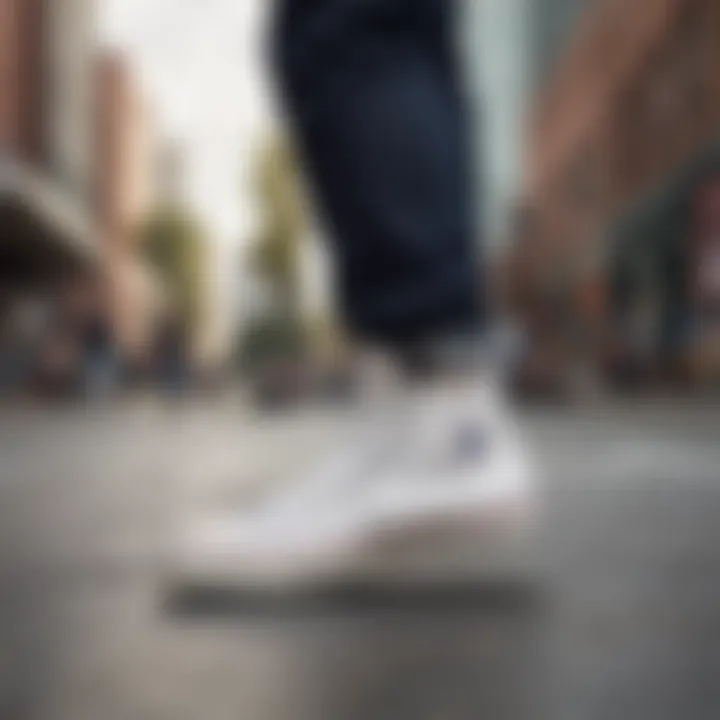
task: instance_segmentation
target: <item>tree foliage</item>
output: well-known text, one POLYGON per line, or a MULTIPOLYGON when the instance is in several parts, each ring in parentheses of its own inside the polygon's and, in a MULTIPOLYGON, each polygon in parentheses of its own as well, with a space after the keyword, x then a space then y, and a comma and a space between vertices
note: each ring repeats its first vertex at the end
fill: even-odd
POLYGON ((257 156, 254 170, 253 189, 260 216, 260 228, 250 247, 250 268, 264 283, 271 293, 273 302, 255 317, 241 335, 236 353, 239 369, 251 374, 278 361, 297 360, 304 352, 306 345, 306 332, 299 311, 299 287, 302 244, 308 232, 309 220, 303 185, 295 151, 286 134, 275 134, 262 146, 257 156))
POLYGON ((253 249, 252 266, 256 273, 266 281, 273 291, 285 312, 292 315, 297 305, 298 281, 301 243, 308 230, 308 218, 295 151, 289 139, 283 135, 277 135, 265 146, 259 156, 255 180, 255 188, 261 215, 262 228, 253 249))
POLYGON ((142 252, 159 277, 169 295, 174 309, 190 330, 196 329, 202 315, 205 285, 206 260, 204 236, 197 219, 182 208, 168 205, 156 208, 149 216, 141 227, 140 234, 142 252))

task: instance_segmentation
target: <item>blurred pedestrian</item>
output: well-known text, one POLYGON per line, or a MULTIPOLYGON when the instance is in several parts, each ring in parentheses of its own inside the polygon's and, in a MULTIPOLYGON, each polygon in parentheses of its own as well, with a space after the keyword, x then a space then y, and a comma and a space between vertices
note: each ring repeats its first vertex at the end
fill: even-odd
POLYGON ((107 398, 119 389, 121 371, 120 362, 112 319, 112 305, 110 281, 103 272, 85 280, 86 286, 80 294, 82 298, 78 308, 70 309, 70 314, 78 316, 68 318, 68 322, 76 325, 82 351, 82 369, 85 393, 90 398, 107 398))
POLYGON ((158 363, 158 378, 162 387, 172 396, 177 397, 181 396, 188 390, 190 382, 190 367, 188 355, 188 344, 186 328, 184 323, 177 313, 169 313, 161 324, 157 338, 156 355, 158 363))
POLYGON ((97 398, 108 397, 118 388, 119 370, 111 325, 106 316, 100 311, 94 311, 85 321, 83 331, 84 365, 85 387, 87 395, 91 398, 97 398))

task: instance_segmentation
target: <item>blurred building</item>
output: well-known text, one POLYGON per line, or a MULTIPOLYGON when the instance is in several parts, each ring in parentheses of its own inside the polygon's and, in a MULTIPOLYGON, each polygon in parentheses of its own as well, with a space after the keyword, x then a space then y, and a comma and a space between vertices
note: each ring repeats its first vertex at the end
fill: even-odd
POLYGON ((91 344, 120 345, 124 351, 141 345, 158 287, 139 261, 134 242, 136 228, 151 199, 154 176, 154 143, 149 113, 132 74, 122 58, 111 53, 98 54, 95 32, 96 0, 0 0, 0 355, 11 353, 24 326, 34 326, 31 358, 26 351, 26 363, 42 375, 47 367, 62 368, 64 376, 81 377, 91 344), (43 317, 43 323, 23 319, 43 317))
POLYGON ((552 76, 559 59, 572 41, 579 22, 587 8, 595 0, 526 0, 526 8, 530 27, 529 34, 528 54, 530 59, 530 69, 531 83, 534 90, 540 90, 552 76))
POLYGON ((111 294, 113 320, 117 339, 125 350, 132 353, 141 350, 146 343, 151 330, 159 292, 157 281, 143 262, 138 247, 139 228, 155 201, 155 188, 157 140, 151 111, 137 78, 126 57, 119 52, 104 50, 97 57, 95 65, 95 206, 98 226, 111 294))
POLYGON ((90 183, 90 135, 88 128, 90 105, 89 56, 92 50, 93 3, 89 0, 68 0, 62 4, 38 0, 1 0, 0 5, 0 222, 0 281, 5 289, 51 288, 64 276, 95 261, 91 218, 86 193, 90 183))
POLYGON ((524 184, 524 167, 525 121, 531 88, 531 64, 530 45, 532 0, 482 0, 466 4, 467 19, 463 24, 471 70, 470 85, 476 123, 479 130, 477 136, 479 192, 477 220, 481 228, 485 252, 501 252, 511 224, 513 211, 524 184))
POLYGON ((154 163, 154 181, 157 193, 158 202, 165 204, 176 204, 183 205, 187 203, 187 159, 182 144, 174 140, 166 139, 155 148, 154 163))
POLYGON ((97 0, 62 0, 58 2, 45 2, 48 30, 47 45, 44 58, 48 68, 46 91, 48 95, 46 117, 49 161, 55 179, 87 208, 91 200, 91 190, 94 179, 93 174, 92 108, 94 90, 93 81, 93 63, 95 52, 95 10, 97 0))
POLYGON ((533 100, 551 76, 558 59, 571 40, 579 18, 591 0, 479 0, 466 5, 462 26, 471 71, 469 81, 478 132, 479 214, 485 248, 500 258, 506 249, 508 237, 512 232, 516 208, 524 190, 526 169, 527 116, 533 100))
MULTIPOLYGON (((596 0, 588 2, 566 48, 560 50, 533 108, 530 129, 527 205, 523 225, 526 256, 524 282, 534 286, 535 296, 547 298, 549 321, 568 329, 565 340, 594 353, 606 351, 614 334, 609 299, 612 278, 608 258, 614 251, 614 228, 653 196, 659 197, 715 140, 720 126, 720 4, 715 0, 646 0, 642 3, 596 0)), ((677 226, 676 243, 683 243, 689 228, 677 226)))

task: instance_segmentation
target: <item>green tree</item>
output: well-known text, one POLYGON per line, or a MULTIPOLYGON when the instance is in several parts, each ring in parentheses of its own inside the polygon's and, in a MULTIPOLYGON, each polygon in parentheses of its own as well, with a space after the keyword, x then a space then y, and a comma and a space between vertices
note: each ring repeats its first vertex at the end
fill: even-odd
POLYGON ((139 230, 142 252, 159 277, 170 297, 170 301, 174 309, 190 331, 196 330, 203 314, 206 270, 205 238, 199 223, 193 215, 179 206, 168 205, 154 208, 139 230))
POLYGON ((302 182, 294 149, 288 137, 281 133, 272 136, 261 148, 256 158, 253 180, 253 190, 260 216, 260 229, 250 248, 249 260, 252 271, 265 282, 272 294, 274 304, 252 320, 240 336, 236 355, 241 370, 252 373, 276 361, 297 360, 305 352, 306 330, 299 312, 299 278, 302 243, 307 234, 309 222, 302 182))
POLYGON ((288 317, 295 317, 298 303, 298 281, 301 245, 308 229, 308 215, 295 150, 286 135, 277 135, 263 148, 259 156, 255 180, 255 189, 261 214, 262 229, 253 247, 252 267, 271 287, 279 303, 282 313, 288 317))

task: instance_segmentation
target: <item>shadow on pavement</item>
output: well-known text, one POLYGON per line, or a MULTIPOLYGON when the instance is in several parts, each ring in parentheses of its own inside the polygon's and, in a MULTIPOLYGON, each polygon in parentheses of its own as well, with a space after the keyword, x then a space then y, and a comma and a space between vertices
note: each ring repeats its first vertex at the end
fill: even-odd
POLYGON ((539 581, 506 580, 489 582, 473 581, 439 584, 395 583, 351 583, 313 591, 271 592, 262 589, 183 585, 170 588, 162 603, 163 610, 175 618, 196 619, 267 619, 390 614, 419 614, 450 613, 506 615, 533 615, 547 606, 547 591, 539 581))

